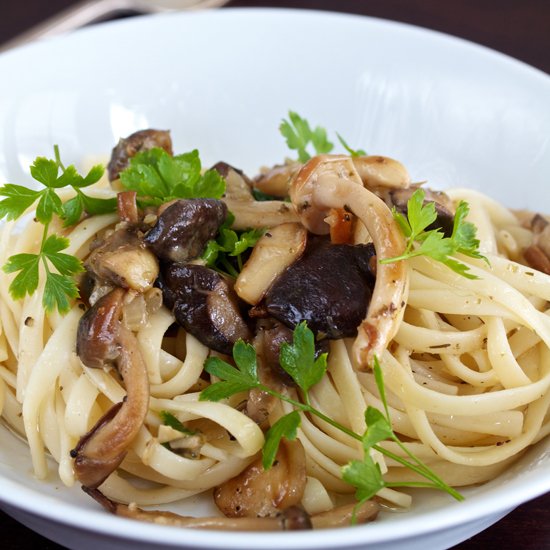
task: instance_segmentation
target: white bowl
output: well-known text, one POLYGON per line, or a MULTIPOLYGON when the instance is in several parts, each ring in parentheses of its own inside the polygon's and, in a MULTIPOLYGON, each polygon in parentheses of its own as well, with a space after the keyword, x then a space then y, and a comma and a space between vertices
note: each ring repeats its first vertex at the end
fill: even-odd
MULTIPOLYGON (((243 9, 140 18, 106 24, 0 55, 0 181, 28 183, 28 166, 36 155, 50 155, 53 143, 59 143, 65 162, 77 162, 87 155, 107 155, 117 138, 144 127, 171 128, 177 151, 199 148, 206 166, 222 159, 253 173, 259 165, 275 163, 286 155, 286 147, 276 128, 289 109, 296 110, 312 122, 341 133, 350 144, 402 160, 416 181, 427 180, 435 187, 466 186, 480 189, 511 206, 549 212, 550 129, 550 79, 545 74, 487 49, 440 34, 400 24, 361 17, 301 11, 243 9)), ((191 531, 132 522, 106 514, 77 488, 67 489, 53 478, 43 483, 33 479, 26 446, 4 428, 0 428, 0 506, 23 523, 70 548, 186 548, 239 549, 404 548, 447 548, 479 532, 518 505, 550 490, 550 441, 543 441, 526 453, 517 464, 493 482, 464 491, 467 501, 460 504, 441 494, 422 495, 409 513, 385 514, 379 521, 365 526, 330 531, 262 534, 191 531)), ((178 508, 196 513, 207 508, 200 498, 178 508)))

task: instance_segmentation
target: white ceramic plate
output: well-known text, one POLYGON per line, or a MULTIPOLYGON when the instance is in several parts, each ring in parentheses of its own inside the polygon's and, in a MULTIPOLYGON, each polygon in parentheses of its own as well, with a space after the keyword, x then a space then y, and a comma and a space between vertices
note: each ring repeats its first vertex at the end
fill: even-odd
MULTIPOLYGON (((386 21, 325 13, 250 9, 151 17, 106 24, 0 56, 0 181, 28 182, 27 167, 35 156, 51 154, 52 144, 59 143, 65 162, 77 162, 88 154, 107 155, 117 138, 144 127, 171 128, 177 152, 198 147, 207 166, 221 159, 251 172, 283 158, 287 150, 276 128, 289 108, 342 135, 352 144, 402 160, 416 181, 428 180, 433 187, 468 186, 482 190, 516 208, 529 207, 550 213, 549 77, 495 52, 436 33, 386 21)), ((0 499, 5 510, 34 529, 71 548, 155 548, 168 547, 230 549, 410 548, 447 548, 482 530, 519 504, 550 490, 550 442, 546 441, 529 451, 511 470, 490 484, 465 491, 468 500, 461 505, 440 494, 418 498, 412 512, 386 515, 371 525, 334 531, 265 534, 188 531, 132 522, 106 514, 77 488, 67 489, 53 478, 45 483, 33 479, 25 445, 3 428, 0 432, 0 499)), ((191 502, 186 511, 197 514, 207 508, 201 500, 191 502)))

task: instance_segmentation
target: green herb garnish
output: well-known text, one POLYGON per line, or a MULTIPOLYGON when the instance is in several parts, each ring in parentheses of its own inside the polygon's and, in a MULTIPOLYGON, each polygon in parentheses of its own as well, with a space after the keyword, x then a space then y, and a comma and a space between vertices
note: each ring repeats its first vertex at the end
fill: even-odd
MULTIPOLYGON (((280 125, 279 130, 283 137, 284 137, 289 148, 298 152, 298 160, 303 163, 307 162, 311 157, 312 152, 316 155, 329 153, 334 149, 334 144, 328 140, 326 129, 320 126, 316 126, 313 130, 307 120, 296 113, 296 112, 288 111, 289 120, 283 119, 280 125)), ((337 137, 341 144, 351 157, 365 156, 367 154, 364 150, 351 148, 341 135, 336 133, 337 137)))
POLYGON ((442 480, 403 445, 391 428, 380 365, 375 357, 373 368, 376 382, 384 408, 384 413, 369 406, 365 412, 367 428, 363 434, 358 434, 325 415, 311 405, 308 390, 326 374, 326 353, 315 359, 314 336, 303 321, 294 329, 293 344, 282 344, 280 356, 280 365, 293 379, 302 393, 303 403, 271 389, 260 382, 257 372, 256 353, 252 345, 239 341, 234 345, 233 356, 235 367, 217 357, 208 358, 205 364, 205 371, 221 379, 201 392, 200 400, 220 401, 237 393, 257 388, 294 406, 293 412, 281 417, 266 433, 262 461, 265 470, 272 466, 281 438, 295 439, 300 422, 300 413, 307 413, 318 417, 349 436, 361 442, 364 450, 363 460, 354 460, 342 467, 342 478, 356 488, 356 497, 360 505, 385 487, 429 487, 445 491, 458 500, 463 500, 462 496, 442 480), (427 482, 385 482, 379 468, 370 455, 372 448, 426 478, 427 482), (403 458, 379 445, 380 441, 389 440, 396 442, 409 458, 403 458))
POLYGON ((350 155, 352 157, 356 157, 365 156, 368 154, 362 149, 352 149, 340 134, 336 133, 337 137, 341 144, 344 148, 350 155))
POLYGON ((196 435, 197 432, 188 428, 177 419, 177 417, 168 411, 159 411, 159 415, 164 425, 169 426, 169 427, 186 435, 196 435))
POLYGON ((116 199, 97 199, 84 194, 82 189, 95 183, 103 176, 104 168, 100 165, 94 166, 86 176, 81 176, 73 165, 65 167, 61 161, 58 147, 54 146, 55 159, 37 157, 30 168, 31 176, 45 188, 38 190, 34 190, 14 184, 6 184, 0 188, 0 196, 5 197, 0 203, 0 219, 16 220, 37 201, 36 220, 44 226, 39 254, 22 253, 11 256, 2 268, 5 273, 18 273, 8 288, 13 299, 20 299, 35 292, 39 284, 40 264, 44 269, 46 278, 42 303, 47 312, 57 309, 61 312, 66 312, 70 307, 70 301, 79 295, 73 276, 83 270, 82 262, 73 256, 61 252, 70 246, 68 239, 54 235, 48 235, 49 226, 55 214, 63 219, 65 228, 78 223, 84 211, 89 214, 101 214, 116 211, 116 199), (55 190, 69 186, 78 194, 64 204, 55 190))
POLYGON ((424 203, 425 192, 421 189, 417 189, 409 199, 407 205, 407 217, 393 208, 393 216, 407 240, 405 252, 398 257, 380 259, 380 263, 389 263, 407 259, 417 256, 426 255, 442 263, 457 273, 469 279, 477 279, 478 277, 469 272, 469 267, 451 256, 458 253, 474 258, 488 261, 486 257, 480 254, 479 249, 480 242, 476 237, 476 229, 475 225, 465 220, 469 212, 469 205, 463 201, 458 204, 455 215, 451 237, 445 237, 441 229, 426 230, 437 218, 435 203, 431 201, 424 203))
POLYGON ((328 140, 326 130, 319 126, 311 129, 309 122, 293 111, 289 111, 288 115, 290 120, 283 119, 279 128, 280 132, 284 137, 289 148, 298 152, 298 160, 303 163, 307 162, 311 157, 307 149, 311 145, 316 155, 317 154, 329 153, 333 148, 333 144, 328 140))
POLYGON ((229 228, 234 220, 234 216, 230 213, 223 224, 220 228, 217 238, 209 240, 201 257, 205 261, 207 266, 232 277, 236 278, 243 267, 243 253, 249 249, 254 247, 258 240, 262 237, 266 230, 264 229, 254 229, 242 232, 237 232, 229 228), (231 262, 229 258, 235 258, 236 266, 231 262))
POLYGON ((194 150, 190 152, 171 157, 163 148, 154 148, 149 150, 139 152, 131 159, 129 165, 120 175, 120 181, 125 189, 136 191, 142 204, 151 205, 159 205, 174 199, 205 198, 221 198, 225 191, 225 182, 222 176, 215 170, 208 170, 203 173, 198 151, 194 150))

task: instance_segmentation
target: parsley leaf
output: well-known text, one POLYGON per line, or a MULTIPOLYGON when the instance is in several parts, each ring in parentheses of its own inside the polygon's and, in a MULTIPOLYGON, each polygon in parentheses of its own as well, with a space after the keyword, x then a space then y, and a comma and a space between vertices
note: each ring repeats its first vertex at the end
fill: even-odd
POLYGON ((61 253, 61 251, 69 247, 69 240, 55 235, 50 235, 43 244, 42 251, 42 256, 53 264, 60 274, 65 275, 73 275, 82 271, 83 271, 82 265, 79 259, 69 254, 61 253))
POLYGON ((325 373, 327 368, 327 353, 323 353, 315 360, 315 351, 314 336, 311 330, 307 326, 306 322, 302 321, 293 331, 293 344, 283 343, 280 349, 280 363, 283 368, 304 392, 308 392, 311 387, 321 380, 325 373))
POLYGON ((203 175, 198 150, 174 156, 170 156, 163 148, 154 148, 149 150, 138 152, 130 161, 129 165, 120 175, 121 184, 127 189, 136 191, 144 204, 158 205, 171 200, 179 198, 187 199, 192 198, 221 198, 225 191, 225 179, 215 170, 208 170, 203 175))
POLYGON ((32 254, 23 253, 23 254, 12 255, 2 269, 6 273, 12 273, 19 272, 12 282, 9 287, 9 291, 12 297, 16 300, 24 298, 27 294, 32 295, 38 287, 39 277, 39 269, 40 255, 32 254))
POLYGON ((251 389, 259 386, 260 384, 257 373, 256 353, 254 347, 238 339, 233 348, 233 358, 238 368, 232 366, 218 357, 209 357, 205 363, 205 371, 221 379, 221 381, 212 384, 200 393, 200 400, 219 401, 237 393, 251 389))
POLYGON ((195 430, 191 430, 181 423, 177 417, 168 411, 162 410, 159 414, 162 421, 164 425, 168 426, 186 435, 194 435, 197 433, 195 430))
POLYGON ((341 144, 344 148, 350 155, 352 157, 354 157, 367 156, 367 152, 362 149, 355 149, 357 150, 352 149, 344 139, 339 133, 336 133, 337 137, 341 144))
POLYGON ((393 209, 393 216, 407 240, 405 252, 397 257, 380 259, 380 263, 389 263, 407 259, 421 255, 426 255, 442 263, 457 273, 469 279, 478 279, 475 275, 469 272, 469 267, 451 256, 457 253, 461 253, 467 256, 488 261, 479 251, 480 242, 476 237, 476 227, 470 222, 464 221, 470 209, 465 201, 461 201, 457 207, 453 224, 453 231, 451 237, 445 237, 440 229, 425 231, 437 218, 435 203, 431 201, 424 204, 425 192, 421 189, 417 189, 408 201, 407 208, 407 217, 393 209))
POLYGON ((70 308, 70 301, 78 296, 78 288, 73 276, 83 270, 82 262, 74 256, 60 252, 69 246, 69 241, 64 238, 48 234, 48 229, 54 215, 62 217, 65 227, 78 223, 84 211, 93 214, 110 212, 116 210, 116 199, 98 199, 85 195, 80 189, 97 182, 103 176, 104 168, 100 165, 93 166, 85 177, 81 176, 73 165, 65 167, 61 161, 58 147, 54 146, 55 159, 37 157, 30 168, 31 176, 45 188, 38 190, 32 190, 18 185, 6 184, 0 188, 0 196, 6 197, 0 202, 0 219, 16 220, 37 201, 36 220, 44 226, 40 250, 37 254, 18 254, 11 256, 2 269, 7 273, 17 273, 8 290, 14 299, 21 299, 34 293, 38 287, 40 271, 39 267, 42 262, 46 276, 42 303, 47 312, 56 308, 62 313, 70 308), (64 187, 73 187, 77 196, 63 204, 56 190, 64 187))
POLYGON ((22 186, 11 184, 6 184, 0 188, 0 196, 7 197, 0 202, 0 219, 15 220, 21 216, 37 199, 40 195, 40 192, 22 186))
POLYGON ((220 272, 236 278, 243 266, 242 254, 247 250, 254 247, 257 242, 264 234, 266 230, 262 228, 258 229, 254 229, 238 233, 230 228, 234 220, 234 216, 230 213, 223 224, 220 228, 216 239, 212 239, 208 242, 202 255, 202 258, 207 266, 220 272), (229 257, 236 257, 236 265, 230 261, 229 257))
POLYGON ((368 406, 365 412, 365 417, 367 428, 363 436, 362 441, 365 452, 378 443, 384 440, 392 438, 393 432, 389 420, 376 408, 368 406))
POLYGON ((24 298, 27 294, 32 295, 38 287, 39 277, 39 263, 43 263, 46 273, 46 278, 43 301, 46 311, 50 311, 56 308, 61 312, 68 311, 70 305, 69 300, 78 297, 78 288, 72 276, 84 270, 82 264, 76 257, 60 252, 69 246, 69 240, 55 235, 50 235, 43 243, 39 254, 19 254, 10 257, 8 261, 3 267, 4 272, 9 273, 19 272, 10 285, 9 291, 14 299, 24 298), (50 266, 54 266, 58 273, 52 272, 50 266))
POLYGON ((273 465, 279 446, 280 442, 283 437, 290 440, 295 440, 297 436, 297 429, 300 425, 301 421, 300 416, 298 411, 295 411, 283 416, 272 425, 265 435, 265 443, 262 452, 262 463, 264 470, 269 470, 273 465))
POLYGON ((43 299, 43 304, 47 312, 56 309, 60 312, 67 312, 70 308, 70 304, 69 300, 77 298, 79 294, 78 288, 74 279, 65 276, 57 273, 49 272, 47 275, 43 299))
POLYGON ((363 460, 353 460, 341 468, 343 480, 356 488, 356 499, 361 503, 375 496, 380 490, 386 486, 379 465, 375 463, 371 456, 367 453, 365 453, 363 460))
POLYGON ((289 148, 298 152, 298 160, 303 163, 307 162, 311 157, 307 149, 310 144, 313 148, 316 154, 321 154, 330 152, 333 148, 333 144, 328 140, 326 131, 323 127, 318 126, 312 130, 307 120, 301 117, 295 112, 289 111, 288 115, 290 120, 283 119, 279 128, 280 132, 284 137, 289 148))

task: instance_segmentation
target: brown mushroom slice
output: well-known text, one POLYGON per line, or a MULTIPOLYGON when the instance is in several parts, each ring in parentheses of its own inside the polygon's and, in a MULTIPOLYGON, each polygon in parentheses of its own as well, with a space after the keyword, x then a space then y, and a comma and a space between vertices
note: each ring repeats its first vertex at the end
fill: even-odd
POLYGON ((146 248, 143 242, 131 228, 120 228, 107 237, 104 243, 92 251, 85 263, 87 270, 93 274, 96 279, 110 282, 115 286, 133 290, 142 293, 151 289, 159 273, 158 261, 154 254, 146 248))
POLYGON ((307 231, 300 223, 285 223, 274 227, 264 234, 255 245, 251 255, 245 264, 235 283, 235 291, 240 298, 252 305, 258 304, 268 289, 276 278, 290 265, 300 257, 305 249, 307 238, 307 231))
POLYGON ((375 520, 381 507, 373 500, 369 500, 358 506, 355 504, 350 504, 336 507, 331 510, 313 515, 311 517, 312 524, 314 529, 335 528, 353 525, 353 519, 355 515, 355 522, 360 524, 375 520))
POLYGON ((255 228, 273 227, 282 223, 297 222, 298 218, 293 208, 286 202, 277 200, 269 201, 256 201, 252 195, 250 183, 241 171, 236 169, 225 163, 218 163, 212 168, 219 172, 226 180, 226 191, 222 200, 236 217, 232 227, 237 230, 243 230, 255 228))
POLYGON ((332 244, 327 239, 320 237, 311 237, 303 255, 280 275, 269 288, 265 296, 264 305, 268 314, 293 329, 302 321, 306 321, 310 329, 320 337, 324 336, 331 339, 356 336, 358 326, 366 315, 375 282, 370 266, 374 255, 373 245, 356 245, 332 244))
POLYGON ((253 187, 268 195, 283 198, 288 196, 290 184, 292 179, 302 166, 297 162, 289 162, 282 165, 276 165, 271 168, 263 170, 253 181, 253 187))
POLYGON ((136 199, 137 195, 136 191, 125 191, 117 193, 117 210, 121 221, 134 225, 139 222, 139 214, 136 199))
MULTIPOLYGON (((390 211, 386 204, 372 192, 365 188, 351 158, 344 156, 321 155, 313 158, 302 168, 293 181, 290 192, 291 199, 305 226, 311 231, 318 234, 327 234, 330 228, 324 221, 331 208, 343 208, 353 212, 365 226, 372 237, 378 259, 400 256, 405 248, 405 240, 390 211)), ((402 261, 377 265, 376 282, 366 317, 359 327, 353 350, 358 368, 365 369, 372 364, 374 355, 380 356, 396 332, 406 304, 409 275, 407 262, 402 261)))
POLYGON ((173 310, 177 322, 202 343, 212 349, 230 355, 234 344, 239 339, 250 340, 252 335, 240 311, 238 298, 232 287, 231 282, 215 271, 204 266, 191 264, 183 265, 174 263, 164 268, 159 283, 162 290, 165 304, 173 310))
POLYGON ((143 423, 148 410, 149 388, 146 366, 140 353, 136 337, 119 322, 125 292, 118 288, 96 302, 92 308, 85 313, 80 322, 77 337, 77 353, 85 365, 92 368, 97 368, 114 362, 125 384, 127 395, 123 402, 115 405, 88 433, 83 436, 71 454, 75 461, 74 467, 77 478, 85 486, 94 488, 100 485, 118 466, 123 459, 129 446, 137 434, 143 423))
POLYGON ((530 226, 533 233, 533 244, 524 250, 524 257, 530 266, 546 274, 550 274, 550 222, 545 218, 539 214, 535 214, 530 221, 530 226))
POLYGON ((190 199, 174 201, 159 214, 156 224, 143 240, 147 245, 159 258, 182 263, 197 258, 204 250, 208 241, 214 238, 227 215, 227 207, 223 202, 215 199, 190 199))
POLYGON ((402 189, 407 188, 411 185, 411 180, 407 170, 402 163, 392 158, 378 155, 368 155, 351 158, 356 170, 364 185, 368 188, 372 190, 379 187, 395 189, 402 189))
POLYGON ((217 162, 211 169, 218 172, 224 179, 226 183, 226 189, 224 195, 224 200, 227 199, 231 201, 248 201, 253 200, 252 190, 252 183, 249 178, 245 175, 243 171, 224 162, 217 162))
POLYGON ((228 517, 275 517, 283 510, 300 503, 305 489, 306 481, 305 450, 299 441, 289 441, 285 439, 281 441, 273 467, 267 471, 263 469, 261 457, 252 463, 239 475, 229 480, 214 490, 214 502, 223 514, 228 517))
POLYGON ((312 528, 311 520, 305 511, 297 507, 292 507, 280 512, 275 518, 255 518, 241 517, 237 518, 217 517, 199 517, 183 516, 171 512, 161 511, 146 511, 134 505, 126 505, 112 501, 104 495, 98 489, 82 488, 85 492, 105 508, 109 512, 118 516, 161 525, 185 528, 192 528, 233 531, 270 531, 303 530, 312 528))
POLYGON ((284 223, 297 222, 299 218, 293 208, 287 203, 283 201, 235 201, 223 199, 229 209, 235 216, 236 220, 231 227, 236 230, 257 229, 268 227, 273 227, 279 224, 284 223))
POLYGON ((113 148, 110 160, 107 167, 109 180, 111 183, 118 178, 120 173, 128 166, 131 158, 141 151, 148 150, 155 148, 162 148, 172 156, 172 143, 169 131, 150 129, 144 129, 136 132, 125 138, 121 138, 116 146, 113 148))

